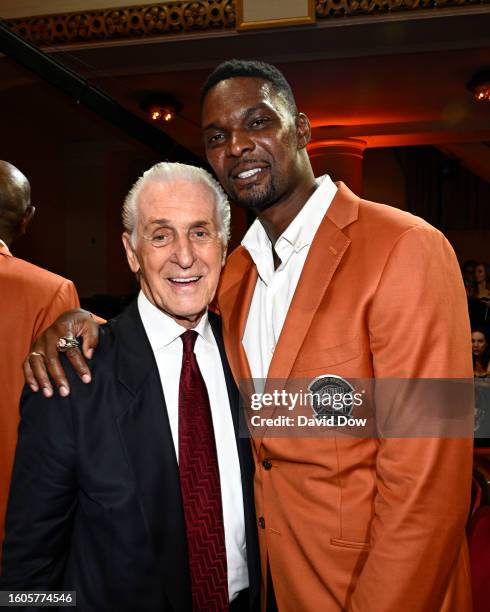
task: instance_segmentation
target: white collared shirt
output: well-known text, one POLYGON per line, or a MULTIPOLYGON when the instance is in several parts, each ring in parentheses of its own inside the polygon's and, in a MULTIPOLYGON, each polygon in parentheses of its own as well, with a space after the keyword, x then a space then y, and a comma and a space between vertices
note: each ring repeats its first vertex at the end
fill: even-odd
MULTIPOLYGON (((234 599, 239 592, 249 586, 246 550, 244 513, 240 466, 226 383, 218 347, 206 313, 194 329, 198 334, 194 350, 198 364, 205 382, 209 397, 218 458, 227 560, 228 584, 230 602, 234 599)), ((182 361, 183 347, 180 336, 187 330, 151 303, 141 291, 138 297, 138 309, 157 363, 164 395, 176 456, 178 461, 178 422, 179 384, 182 361)))
POLYGON ((272 245, 259 219, 255 220, 243 239, 241 244, 249 253, 257 268, 258 276, 242 340, 251 370, 253 379, 266 379, 271 360, 313 239, 338 189, 327 174, 316 180, 317 188, 294 219, 277 240, 274 249, 282 263, 274 270, 272 245))

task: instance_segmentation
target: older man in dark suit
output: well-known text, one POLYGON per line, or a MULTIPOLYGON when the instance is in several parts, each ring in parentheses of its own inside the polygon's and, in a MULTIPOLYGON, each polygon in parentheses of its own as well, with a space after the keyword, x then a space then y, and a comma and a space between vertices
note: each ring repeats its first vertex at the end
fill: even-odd
POLYGON ((100 346, 91 364, 93 385, 84 385, 74 373, 69 383, 76 392, 65 398, 54 396, 48 400, 26 391, 10 496, 0 589, 76 589, 79 611, 214 611, 253 609, 258 595, 258 564, 251 480, 253 469, 248 441, 238 439, 237 394, 225 356, 218 318, 206 310, 214 296, 225 257, 229 228, 229 206, 223 191, 206 171, 181 164, 161 163, 146 172, 129 193, 122 212, 126 230, 122 238, 131 270, 139 276, 141 291, 137 301, 102 329, 100 346))

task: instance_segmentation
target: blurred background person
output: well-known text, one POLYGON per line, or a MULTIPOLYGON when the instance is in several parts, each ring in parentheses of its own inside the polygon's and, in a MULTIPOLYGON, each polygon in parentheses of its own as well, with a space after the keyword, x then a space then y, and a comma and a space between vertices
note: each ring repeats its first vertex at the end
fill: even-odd
POLYGON ((9 250, 15 240, 24 234, 35 212, 35 208, 31 204, 29 181, 16 167, 5 161, 0 161, 0 293, 1 297, 0 326, 0 387, 1 391, 0 410, 0 545, 4 536, 4 519, 16 442, 19 419, 19 401, 24 382, 22 363, 35 337, 55 320, 57 316, 68 308, 79 307, 78 295, 72 282, 16 257, 9 250))
POLYGON ((472 332, 472 346, 474 378, 490 377, 490 369, 489 365, 490 361, 490 348, 488 338, 488 332, 483 328, 475 328, 472 332))
POLYGON ((471 266, 466 265, 473 262, 471 260, 463 265, 463 276, 468 297, 468 307, 472 329, 476 327, 486 327, 487 323, 490 319, 490 275, 488 272, 488 266, 482 262, 476 263, 474 267, 473 278, 471 282, 471 266))
POLYGON ((472 259, 464 262, 462 269, 462 274, 465 287, 468 298, 472 296, 474 292, 475 288, 475 268, 478 262, 472 259))
POLYGON ((490 281, 489 277, 487 264, 481 262, 476 265, 474 274, 475 278, 475 285, 474 296, 475 298, 487 301, 490 300, 490 281))
POLYGON ((483 263, 479 263, 475 268, 475 296, 480 302, 484 304, 485 308, 483 315, 483 319, 486 323, 489 318, 490 296, 490 276, 487 264, 483 263))
POLYGON ((472 329, 472 345, 473 367, 475 382, 475 447, 488 447, 490 444, 490 351, 489 332, 483 327, 472 329))

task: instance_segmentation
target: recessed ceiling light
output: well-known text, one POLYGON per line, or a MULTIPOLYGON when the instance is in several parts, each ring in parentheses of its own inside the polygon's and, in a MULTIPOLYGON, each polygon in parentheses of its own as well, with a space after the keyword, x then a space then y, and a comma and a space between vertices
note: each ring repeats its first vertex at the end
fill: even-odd
POLYGON ((475 74, 467 86, 472 93, 474 98, 479 102, 486 101, 490 101, 490 70, 482 70, 475 74))

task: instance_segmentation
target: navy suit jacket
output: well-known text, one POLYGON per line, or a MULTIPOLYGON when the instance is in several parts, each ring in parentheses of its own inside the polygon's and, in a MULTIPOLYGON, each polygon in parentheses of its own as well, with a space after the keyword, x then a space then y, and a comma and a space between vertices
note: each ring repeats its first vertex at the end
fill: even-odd
MULTIPOLYGON (((164 611, 189 612, 192 606, 185 528, 177 462, 157 365, 138 312, 137 303, 133 302, 120 316, 101 328, 100 342, 91 363, 92 383, 85 386, 67 366, 72 393, 68 398, 54 397, 49 400, 25 390, 18 444, 10 494, 0 589, 60 589, 77 591, 78 609, 84 611, 164 611)), ((218 316, 208 313, 220 353, 229 395, 241 468, 252 610, 258 601, 259 571, 252 483, 253 467, 249 440, 238 437, 238 393, 226 360, 218 316)))

